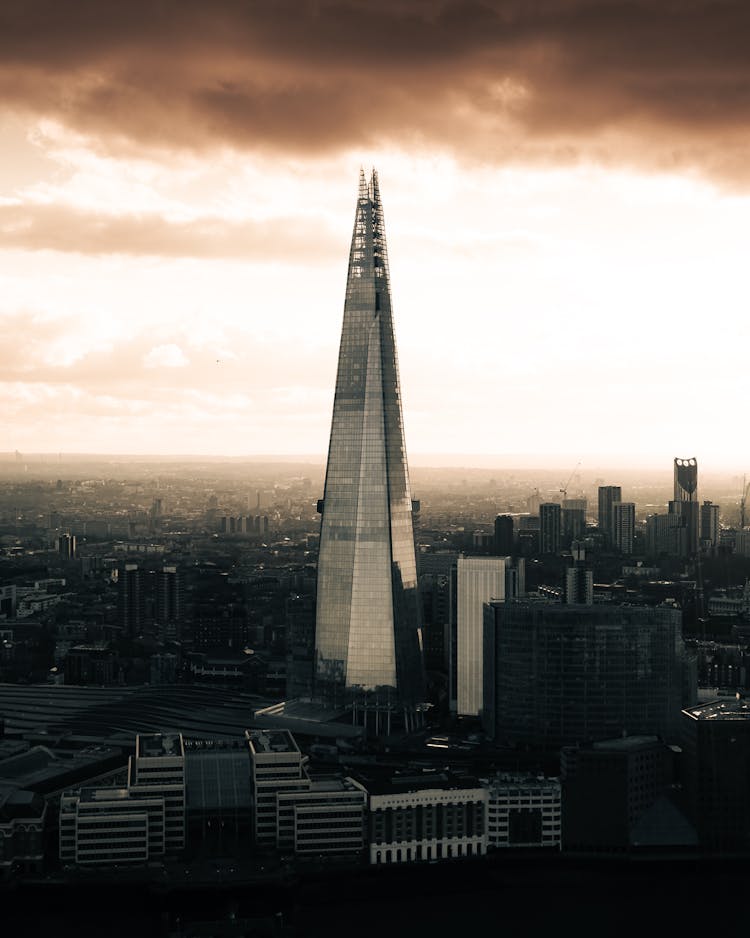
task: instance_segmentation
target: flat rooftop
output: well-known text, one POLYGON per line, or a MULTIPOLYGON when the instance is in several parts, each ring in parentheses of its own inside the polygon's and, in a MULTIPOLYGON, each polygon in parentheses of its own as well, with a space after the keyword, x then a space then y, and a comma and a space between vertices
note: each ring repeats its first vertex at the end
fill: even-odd
POLYGON ((300 751, 292 735, 288 730, 276 729, 266 729, 254 728, 246 731, 246 737, 253 753, 299 753, 300 751))
POLYGON ((181 734, 166 733, 168 734, 138 734, 136 738, 136 758, 175 757, 184 756, 184 749, 181 734))
POLYGON ((685 709, 683 713, 695 720, 746 721, 750 720, 750 700, 739 698, 724 698, 685 709))

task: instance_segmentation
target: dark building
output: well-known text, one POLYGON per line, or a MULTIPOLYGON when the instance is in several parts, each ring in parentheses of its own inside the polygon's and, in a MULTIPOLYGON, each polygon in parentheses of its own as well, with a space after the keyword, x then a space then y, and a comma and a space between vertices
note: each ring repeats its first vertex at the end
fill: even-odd
POLYGON ((287 658, 287 697, 311 697, 313 693, 314 664, 315 616, 315 597, 295 595, 287 598, 285 611, 287 658))
POLYGON ((408 719, 425 696, 411 499, 406 458, 383 215, 377 177, 374 171, 369 182, 361 175, 351 248, 322 512, 318 570, 316 624, 316 695, 342 703, 355 696, 384 692, 395 700, 408 719))
POLYGON ((142 634, 146 617, 146 605, 144 588, 146 575, 137 564, 126 563, 118 572, 118 621, 126 636, 135 637, 142 634))
POLYGON ((670 504, 669 509, 670 513, 680 515, 686 530, 686 551, 688 556, 693 556, 697 552, 699 544, 700 522, 700 506, 697 493, 698 478, 697 465, 697 460, 693 458, 684 459, 674 458, 674 499, 670 504))
POLYGON ((622 491, 620 486, 609 485, 598 487, 598 526, 600 531, 604 537, 607 545, 612 546, 614 538, 614 504, 622 501, 622 491))
POLYGON ((585 741, 606 739, 626 733, 660 735, 670 740, 676 736, 686 682, 680 611, 669 607, 643 607, 611 605, 575 605, 520 601, 486 604, 484 624, 484 722, 487 732, 497 740, 550 749, 585 741))
POLYGON ((739 697, 718 700, 685 709, 682 714, 683 781, 688 813, 698 832, 703 849, 720 852, 750 850, 750 707, 747 700, 739 697))
POLYGON ((495 553, 501 556, 509 556, 515 553, 514 536, 514 524, 513 517, 509 515, 498 515, 495 520, 494 525, 494 549, 495 553))
POLYGON ((675 752, 656 736, 626 736, 582 746, 564 747, 561 754, 562 809, 562 834, 564 849, 583 850, 622 851, 637 847, 696 846, 697 838, 694 830, 670 797, 674 773, 675 752))
POLYGON ((561 542, 561 506, 557 503, 542 503, 539 507, 539 551, 543 554, 555 554, 560 550, 561 542))

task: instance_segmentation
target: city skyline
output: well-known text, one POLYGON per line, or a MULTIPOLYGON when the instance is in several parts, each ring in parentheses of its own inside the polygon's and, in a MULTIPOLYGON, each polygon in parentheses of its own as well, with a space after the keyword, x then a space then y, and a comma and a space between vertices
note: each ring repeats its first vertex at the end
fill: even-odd
POLYGON ((741 341, 748 138, 743 111, 749 71, 740 41, 749 17, 743 9, 698 2, 673 14, 658 3, 601 7, 548 1, 528 12, 523 5, 349 4, 240 9, 233 4, 130 6, 73 4, 61 14, 43 2, 5 11, 0 49, 4 162, 0 175, 0 326, 5 448, 23 452, 243 455, 325 453, 334 379, 343 261, 349 234, 349 181, 361 166, 377 165, 386 187, 405 424, 413 463, 492 461, 596 458, 604 465, 668 465, 678 452, 695 453, 705 471, 744 471, 734 434, 747 387, 741 341))

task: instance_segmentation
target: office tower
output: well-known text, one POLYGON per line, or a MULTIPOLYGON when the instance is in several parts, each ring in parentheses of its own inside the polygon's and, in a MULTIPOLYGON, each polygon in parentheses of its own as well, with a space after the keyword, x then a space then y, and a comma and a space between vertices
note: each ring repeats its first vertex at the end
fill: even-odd
POLYGON ((614 533, 614 516, 613 505, 622 500, 621 486, 608 485, 598 487, 598 525, 600 532, 604 535, 605 541, 608 545, 611 545, 614 533))
POLYGON ((137 564, 126 563, 118 572, 118 619, 124 634, 129 637, 134 637, 142 634, 145 616, 145 601, 144 597, 141 570, 137 564))
POLYGON ((702 547, 708 548, 712 548, 717 546, 719 542, 719 506, 708 500, 702 503, 700 510, 700 543, 702 547))
POLYGON ((514 526, 513 517, 509 515, 497 515, 494 525, 494 550, 497 555, 502 556, 508 556, 514 554, 514 526))
POLYGON ((72 534, 68 533, 59 535, 57 542, 57 547, 58 553, 63 560, 72 560, 76 558, 76 536, 72 534))
POLYGON ((686 553, 692 557, 698 549, 700 513, 697 491, 697 460, 693 458, 682 459, 674 458, 674 500, 670 502, 669 511, 683 518, 686 531, 686 553))
POLYGON ((564 587, 564 603, 569 604, 593 605, 593 571, 582 564, 575 564, 566 569, 564 587))
POLYGON ((483 706, 483 605, 493 599, 500 600, 505 599, 506 563, 505 558, 458 557, 457 566, 456 645, 456 697, 458 714, 464 716, 479 716, 483 706))
POLYGON ((539 507, 539 533, 539 551, 543 554, 554 554, 560 550, 561 536, 561 506, 557 503, 542 503, 539 507))
POLYGON ((571 499, 565 498, 562 504, 561 521, 563 546, 567 547, 572 540, 582 537, 585 531, 586 521, 587 502, 585 498, 571 499))
POLYGON ((685 667, 680 610, 669 607, 639 607, 623 605, 572 605, 521 601, 509 603, 491 602, 485 606, 484 645, 484 721, 487 732, 499 741, 550 749, 585 741, 614 738, 624 733, 660 735, 669 741, 675 738, 684 696, 685 667))
POLYGON ((407 722, 424 696, 424 685, 411 498, 406 458, 383 215, 376 172, 368 183, 361 172, 350 257, 322 512, 318 572, 316 622, 316 695, 339 703, 373 690, 397 700, 407 722))
POLYGON ((612 543, 615 549, 621 554, 633 554, 635 526, 635 504, 631 502, 615 502, 612 507, 612 543))
POLYGON ((512 847, 533 847, 560 848, 561 838, 561 785, 558 779, 529 774, 499 774, 487 780, 488 845, 489 849, 512 847))

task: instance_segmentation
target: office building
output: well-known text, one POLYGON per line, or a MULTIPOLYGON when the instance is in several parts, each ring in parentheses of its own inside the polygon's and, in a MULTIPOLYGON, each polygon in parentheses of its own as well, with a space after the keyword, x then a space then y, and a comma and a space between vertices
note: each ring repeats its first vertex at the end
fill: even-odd
POLYGON ((746 699, 738 695, 687 708, 682 714, 683 783, 689 816, 696 828, 703 848, 710 851, 725 852, 750 850, 750 708, 746 699))
POLYGON ((483 855, 487 848, 486 826, 488 791, 477 782, 455 778, 445 771, 428 775, 395 775, 390 778, 364 781, 369 797, 369 819, 370 863, 375 865, 404 863, 483 855))
POLYGON ((124 634, 129 637, 136 637, 142 634, 146 615, 146 609, 144 589, 144 581, 145 575, 137 564, 127 563, 118 571, 117 601, 118 605, 118 620, 124 634))
POLYGON ((164 851, 171 855, 185 847, 185 752, 182 734, 169 733, 137 734, 135 755, 130 757, 128 765, 128 788, 130 797, 136 799, 162 798, 164 804, 164 851))
POLYGON ((405 447, 383 214, 377 177, 374 171, 368 184, 362 172, 350 253, 340 350, 322 510, 317 589, 316 632, 316 695, 337 704, 372 691, 396 698, 408 724, 425 696, 411 499, 405 447))
POLYGON ((66 533, 60 535, 57 539, 57 547, 58 553, 63 560, 72 560, 76 558, 77 552, 76 536, 70 533, 66 533))
POLYGON ((675 752, 656 736, 634 735, 563 748, 561 754, 561 777, 563 793, 563 847, 576 850, 622 851, 635 847, 694 847, 697 839, 692 827, 669 797, 673 780, 675 752))
POLYGON ((287 730, 251 729, 245 733, 250 759, 253 839, 258 846, 283 850, 299 854, 331 854, 357 856, 365 849, 367 793, 361 784, 348 777, 310 778, 295 738, 287 730))
POLYGON ((586 523, 587 502, 585 498, 567 499, 563 499, 561 514, 561 534, 563 547, 568 547, 571 541, 582 537, 585 531, 586 523))
POLYGON ((44 830, 48 807, 46 801, 40 794, 18 788, 12 785, 0 785, 0 881, 14 871, 41 872, 44 857, 44 830))
POLYGON ((509 556, 515 553, 514 534, 514 524, 513 517, 509 515, 498 515, 495 520, 494 525, 494 553, 500 556, 509 556))
POLYGON ((629 555, 633 553, 634 547, 635 521, 635 504, 631 502, 615 502, 612 506, 612 545, 619 553, 629 555))
POLYGON ((659 735, 672 740, 676 735, 686 682, 680 611, 671 607, 640 607, 621 605, 581 605, 521 601, 509 603, 491 602, 485 606, 484 649, 484 723, 486 731, 498 741, 551 749, 584 741, 606 739, 626 733, 659 735))
POLYGON ((700 525, 700 509, 697 492, 698 479, 697 462, 696 458, 674 458, 674 500, 670 502, 669 513, 679 516, 682 520, 686 532, 685 551, 686 556, 694 556, 698 550, 700 525))
POLYGON ((709 500, 705 500, 700 507, 700 544, 702 549, 710 549, 718 546, 719 540, 719 505, 714 504, 709 500))
POLYGON ((559 779, 539 777, 535 775, 517 775, 504 773, 496 775, 483 783, 488 791, 487 814, 487 845, 489 849, 513 847, 546 847, 560 850, 561 841, 561 787, 559 779))
POLYGON ((613 508, 614 504, 622 501, 622 491, 620 486, 607 485, 598 487, 598 526, 608 546, 612 545, 614 534, 614 512, 613 508))
POLYGON ((457 713, 462 716, 478 716, 483 706, 483 606, 491 600, 504 600, 506 580, 506 559, 493 557, 461 557, 457 560, 456 663, 455 669, 457 713))
POLYGON ((561 542, 561 506, 557 503, 542 503, 539 507, 539 551, 543 554, 555 554, 560 550, 561 542))

